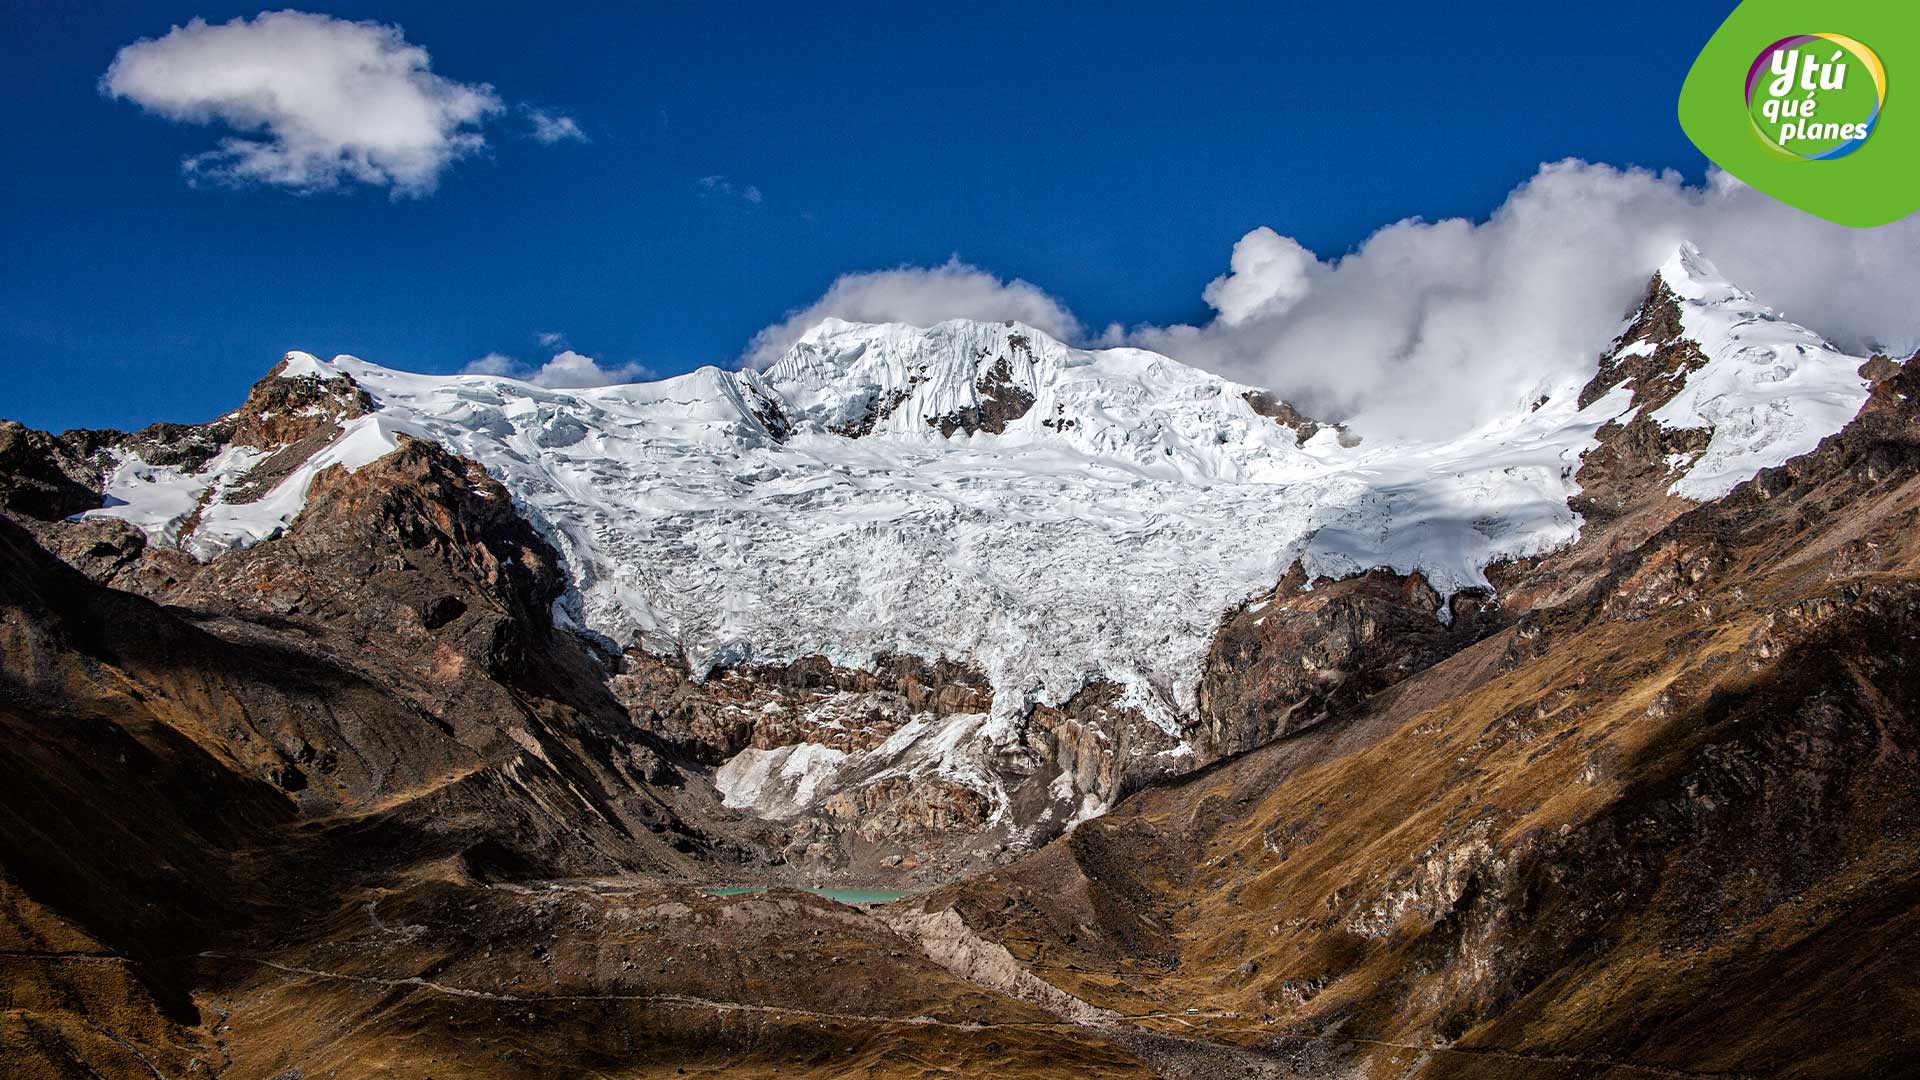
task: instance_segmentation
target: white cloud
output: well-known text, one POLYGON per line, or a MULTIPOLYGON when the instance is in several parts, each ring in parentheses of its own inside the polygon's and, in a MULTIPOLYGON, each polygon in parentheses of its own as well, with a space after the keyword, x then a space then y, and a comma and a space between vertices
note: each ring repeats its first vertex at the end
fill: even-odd
POLYGON ((551 388, 579 388, 642 381, 654 377, 654 373, 644 365, 634 362, 609 369, 601 367, 594 359, 571 350, 565 350, 555 355, 529 380, 540 386, 551 388))
POLYGON ((513 358, 497 352, 490 352, 466 365, 462 373, 467 374, 512 377, 522 377, 523 367, 513 358))
POLYGON ((717 174, 704 177, 697 182, 703 196, 714 197, 736 198, 751 204, 758 205, 764 201, 763 193, 755 185, 737 185, 726 176, 717 174))
POLYGON ((953 258, 937 267, 905 267, 838 277, 820 299, 755 334, 741 359, 744 366, 762 368, 776 360, 810 328, 829 316, 860 322, 898 322, 923 326, 958 317, 985 321, 1018 320, 1063 340, 1073 340, 1080 336, 1080 323, 1066 307, 1038 287, 1019 279, 1005 280, 953 258))
MULTIPOLYGON (((445 168, 487 146, 480 128, 506 107, 491 85, 453 81, 433 73, 427 50, 407 42, 400 27, 288 10, 213 25, 197 18, 159 38, 141 40, 120 50, 100 82, 102 92, 177 122, 223 126, 233 132, 214 149, 183 160, 189 179, 268 184, 303 192, 328 190, 355 183, 387 188, 395 195, 421 196, 433 192, 445 168)), ((534 136, 544 143, 585 136, 570 118, 533 110, 534 136)))
POLYGON ((560 351, 537 370, 501 353, 489 353, 465 366, 461 374, 484 375, 512 378, 550 389, 584 388, 645 381, 658 377, 651 369, 636 361, 611 368, 604 368, 594 359, 569 349, 560 351))
POLYGON ((1283 314, 1301 300, 1310 288, 1313 272, 1320 268, 1316 257, 1296 241, 1263 226, 1246 234, 1234 247, 1230 260, 1230 273, 1214 279, 1203 292, 1203 299, 1218 312, 1218 319, 1229 325, 1237 325, 1255 317, 1271 317, 1283 314))
POLYGON ((1324 262, 1272 229, 1255 229, 1234 246, 1229 273, 1207 285, 1203 296, 1218 314, 1207 325, 1109 329, 1104 342, 1139 344, 1236 379, 1274 389, 1309 412, 1329 418, 1356 418, 1363 429, 1420 435, 1465 430, 1551 390, 1584 381, 1626 310, 1681 239, 1692 239, 1731 278, 1789 317, 1854 350, 1880 345, 1910 351, 1920 343, 1920 305, 1912 300, 1920 266, 1920 215, 1880 229, 1855 230, 1819 221, 1715 172, 1704 186, 1688 186, 1679 175, 1571 161, 1545 165, 1484 222, 1410 219, 1381 229, 1345 258, 1324 262))
POLYGON ((536 339, 543 348, 553 348, 563 346, 566 340, 566 334, 556 331, 537 332, 536 339))
POLYGON ((548 145, 569 141, 588 142, 585 132, 574 118, 561 114, 552 113, 538 108, 529 107, 525 110, 532 127, 531 134, 536 141, 548 145))

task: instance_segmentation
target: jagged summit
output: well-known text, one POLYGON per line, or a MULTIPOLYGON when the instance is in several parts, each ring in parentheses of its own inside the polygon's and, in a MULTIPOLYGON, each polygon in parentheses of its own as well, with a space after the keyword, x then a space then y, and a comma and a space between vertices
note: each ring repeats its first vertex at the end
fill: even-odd
POLYGON ((786 405, 795 429, 858 437, 879 434, 923 438, 987 434, 1021 440, 1062 438, 1093 453, 1129 458, 1144 468, 1172 468, 1197 479, 1274 471, 1262 458, 1280 457, 1324 428, 1267 392, 1232 382, 1149 351, 1129 348, 1075 349, 1026 324, 955 319, 926 327, 827 320, 814 327, 761 377, 786 405))
POLYGON ((1697 297, 1695 290, 1714 288, 1737 293, 1751 300, 1751 296, 1725 279, 1715 264, 1691 240, 1682 240, 1656 273, 1659 278, 1683 293, 1697 297))
POLYGON ((1603 358, 1597 375, 1580 397, 1584 405, 1616 385, 1632 390, 1634 406, 1662 429, 1709 434, 1706 447, 1676 450, 1672 493, 1696 500, 1716 499, 1761 469, 1808 451, 1854 416, 1866 396, 1866 380, 1858 374, 1862 359, 1841 353, 1817 334, 1791 322, 1727 279, 1696 245, 1683 241, 1654 275, 1640 308, 1603 358))
POLYGON ((1056 340, 1024 324, 952 320, 924 328, 898 324, 860 324, 829 318, 813 328, 764 374, 767 381, 787 401, 798 422, 824 431, 856 437, 874 433, 908 434, 1001 433, 1030 412, 1042 386, 1070 350, 1056 340))
POLYGON ((1769 318, 1778 319, 1779 315, 1759 302, 1753 294, 1729 280, 1703 251, 1691 241, 1682 239, 1668 258, 1656 272, 1655 279, 1665 284, 1680 299, 1710 304, 1735 304, 1747 306, 1769 318))

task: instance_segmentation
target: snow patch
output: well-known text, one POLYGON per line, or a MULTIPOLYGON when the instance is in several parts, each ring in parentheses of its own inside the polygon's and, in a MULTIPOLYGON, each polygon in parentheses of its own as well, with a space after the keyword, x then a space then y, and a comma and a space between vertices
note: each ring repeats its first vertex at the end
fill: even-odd
POLYGON ((716 772, 713 781, 727 808, 749 810, 762 818, 783 819, 804 812, 824 789, 832 790, 830 782, 848 756, 844 752, 821 744, 804 742, 771 749, 748 747, 723 764, 716 772))
POLYGON ((180 546, 200 560, 279 536, 304 508, 311 482, 322 470, 338 464, 352 472, 396 449, 401 433, 425 438, 424 431, 402 418, 374 413, 348 422, 339 437, 312 456, 254 502, 228 503, 222 497, 271 454, 267 450, 229 445, 194 473, 176 467, 148 465, 133 452, 119 452, 115 468, 107 475, 104 492, 107 506, 82 513, 79 517, 117 517, 139 526, 153 542, 180 546), (195 520, 192 531, 182 539, 181 533, 188 520, 195 520))
POLYGON ((279 376, 283 378, 314 377, 325 382, 340 378, 342 373, 321 361, 312 354, 296 350, 284 354, 279 376))

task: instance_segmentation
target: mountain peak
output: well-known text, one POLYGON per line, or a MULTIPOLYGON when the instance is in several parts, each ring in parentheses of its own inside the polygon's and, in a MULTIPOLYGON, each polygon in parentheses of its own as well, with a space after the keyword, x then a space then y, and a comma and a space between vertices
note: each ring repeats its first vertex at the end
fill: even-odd
POLYGON ((1807 328, 1794 324, 1727 279, 1696 245, 1683 240, 1649 283, 1644 297, 1577 400, 1586 409, 1617 389, 1628 390, 1642 433, 1635 438, 1643 445, 1666 444, 1671 493, 1699 501, 1718 498, 1760 470, 1812 449, 1822 435, 1840 429, 1865 400, 1865 382, 1858 373, 1861 358, 1844 355, 1807 328))
POLYGON ((986 320, 960 317, 922 324, 903 320, 872 322, 828 316, 812 326, 801 336, 798 343, 818 345, 823 342, 845 338, 900 337, 923 337, 933 339, 964 337, 997 337, 1018 336, 1033 341, 1042 341, 1065 348, 1064 344, 1050 334, 1017 320, 986 320))
POLYGON ((343 373, 331 364, 322 361, 313 354, 298 350, 291 350, 284 354, 279 364, 270 371, 270 375, 288 379, 311 377, 323 381, 329 381, 343 377, 343 373))
POLYGON ((1679 299, 1712 303, 1732 301, 1756 303, 1754 295, 1732 283, 1706 255, 1691 241, 1681 240, 1674 253, 1659 268, 1656 278, 1666 284, 1679 299))

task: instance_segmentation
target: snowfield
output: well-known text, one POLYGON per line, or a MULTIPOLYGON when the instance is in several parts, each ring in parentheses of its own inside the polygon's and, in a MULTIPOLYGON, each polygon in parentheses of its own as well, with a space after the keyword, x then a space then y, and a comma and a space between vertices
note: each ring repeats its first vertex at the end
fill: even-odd
MULTIPOLYGON (((778 662, 816 653, 853 667, 891 651, 971 661, 995 689, 994 714, 973 729, 979 738, 1004 739, 1031 702, 1059 702, 1096 677, 1121 684, 1148 716, 1176 735, 1192 709, 1200 666, 1222 613, 1272 585, 1296 558, 1314 575, 1342 576, 1377 565, 1424 573, 1442 595, 1486 583, 1482 568, 1501 558, 1540 554, 1577 538, 1573 475, 1599 428, 1631 408, 1625 388, 1579 410, 1580 378, 1554 390, 1541 407, 1444 443, 1345 445, 1331 428, 1298 445, 1294 431, 1254 412, 1240 386, 1141 349, 1076 350, 1020 324, 861 325, 827 320, 763 374, 707 368, 660 382, 561 392, 499 377, 414 375, 343 356, 328 363, 293 353, 295 373, 352 376, 380 406, 258 503, 226 507, 219 493, 250 464, 226 454, 192 477, 123 460, 104 510, 204 556, 275 535, 297 515, 314 472, 336 462, 352 469, 384 453, 401 433, 432 439, 483 464, 562 553, 575 587, 557 607, 561 621, 617 643, 683 655, 697 671, 740 660, 778 662), (996 377, 1033 400, 1002 432, 941 434, 937 421, 979 406, 996 377), (193 535, 177 537, 182 520, 206 501, 193 535), (866 420, 872 431, 856 439, 833 433, 866 420)), ((1867 396, 1858 365, 1727 283, 1689 246, 1660 270, 1682 302, 1685 328, 1710 360, 1654 419, 1714 431, 1707 451, 1675 476, 1675 493, 1704 500, 1809 448, 1850 419, 1867 396)), ((757 755, 728 774, 736 791, 781 789, 783 801, 806 801, 809 778, 840 764, 819 754, 757 755)))
POLYGON ((1867 397, 1866 383, 1857 373, 1862 359, 1841 354, 1812 332, 1789 322, 1722 277, 1697 249, 1688 243, 1660 271, 1680 300, 1685 337, 1699 344, 1710 363, 1690 377, 1682 390, 1651 417, 1669 428, 1712 429, 1708 449, 1672 484, 1671 493, 1701 502, 1719 498, 1760 471, 1810 451, 1853 418, 1867 397))

